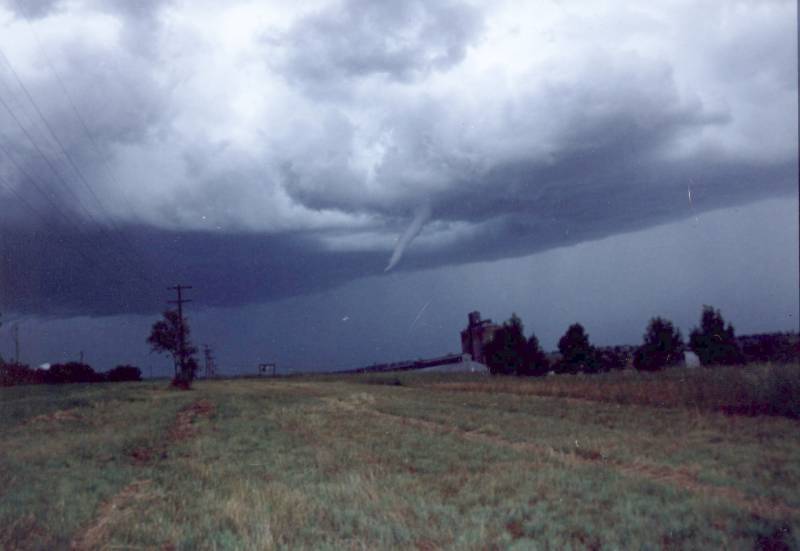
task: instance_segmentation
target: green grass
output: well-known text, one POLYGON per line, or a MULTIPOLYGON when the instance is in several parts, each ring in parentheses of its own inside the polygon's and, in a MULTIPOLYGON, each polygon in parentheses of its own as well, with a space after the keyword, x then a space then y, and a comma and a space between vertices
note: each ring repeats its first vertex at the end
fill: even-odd
MULTIPOLYGON (((200 382, 191 392, 170 391, 155 383, 0 388, 0 549, 103 548, 249 549, 456 548, 750 549, 780 542, 800 548, 800 421, 786 417, 726 415, 711 408, 555 397, 522 391, 494 379, 458 376, 394 374, 401 385, 363 384, 382 380, 374 375, 200 382), (469 391, 451 385, 470 384, 469 391)), ((593 378, 566 378, 558 384, 576 391, 593 378)), ((609 375, 595 384, 611 384, 609 375)))

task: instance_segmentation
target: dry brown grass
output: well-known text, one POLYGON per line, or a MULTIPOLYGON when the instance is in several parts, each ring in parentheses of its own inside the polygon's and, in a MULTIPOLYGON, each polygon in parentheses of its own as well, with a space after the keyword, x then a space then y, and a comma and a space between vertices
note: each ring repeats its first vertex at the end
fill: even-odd
POLYGON ((796 417, 800 414, 800 364, 688 369, 674 369, 661 373, 616 372, 595 376, 565 375, 537 378, 493 377, 477 381, 439 382, 426 383, 423 378, 412 383, 447 392, 501 393, 663 407, 690 407, 751 415, 768 414, 796 417))

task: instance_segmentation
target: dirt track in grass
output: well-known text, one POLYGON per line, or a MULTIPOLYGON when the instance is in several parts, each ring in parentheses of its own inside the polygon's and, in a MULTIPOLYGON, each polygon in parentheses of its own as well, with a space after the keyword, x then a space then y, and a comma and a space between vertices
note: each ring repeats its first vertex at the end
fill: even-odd
POLYGON ((139 446, 130 451, 129 455, 135 463, 140 465, 147 464, 158 458, 166 458, 169 446, 190 438, 197 434, 198 429, 195 423, 197 419, 211 416, 215 410, 214 404, 206 399, 201 399, 190 404, 179 411, 174 421, 164 436, 152 446, 139 446))
MULTIPOLYGON (((72 540, 71 549, 79 551, 101 548, 103 543, 108 539, 110 528, 124 521, 126 516, 137 507, 137 503, 153 497, 151 480, 146 479, 133 481, 101 505, 95 518, 72 540)), ((191 438, 198 434, 197 419, 210 417, 215 412, 215 405, 209 399, 200 399, 181 409, 165 435, 154 447, 136 447, 130 454, 136 465, 144 465, 158 458, 166 458, 167 447, 191 438)), ((58 414, 63 412, 57 412, 49 417, 60 419, 58 414)), ((74 419, 71 415, 68 419, 74 419)))
POLYGON ((450 548, 477 549, 538 546, 554 548, 709 548, 754 549, 767 545, 799 548, 800 426, 796 420, 773 416, 746 417, 687 407, 666 408, 492 392, 465 392, 428 388, 444 377, 417 377, 389 386, 371 377, 201 381, 192 392, 174 392, 154 383, 81 387, 0 389, 0 422, 0 509, 0 549, 105 549, 450 548))

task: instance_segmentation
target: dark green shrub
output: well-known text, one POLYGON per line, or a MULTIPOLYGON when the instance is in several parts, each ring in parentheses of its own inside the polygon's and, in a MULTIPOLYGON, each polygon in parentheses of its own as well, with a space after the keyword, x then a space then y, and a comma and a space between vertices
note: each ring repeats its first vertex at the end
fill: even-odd
POLYGON ((127 365, 120 365, 107 372, 105 375, 105 379, 110 382, 137 381, 141 381, 141 371, 138 367, 127 365))
POLYGON ((89 365, 78 362, 70 362, 63 364, 53 364, 45 373, 44 378, 44 382, 51 384, 80 383, 88 383, 99 382, 103 380, 102 376, 94 371, 89 365))
POLYGON ((566 332, 560 339, 558 345, 558 349, 563 358, 558 362, 556 371, 563 373, 595 373, 599 371, 599 364, 595 348, 590 343, 588 335, 581 324, 575 323, 568 328, 566 332))
POLYGON ((717 364, 732 365, 743 363, 743 357, 736 340, 733 327, 730 323, 726 325, 719 311, 708 305, 704 305, 701 317, 701 323, 699 328, 694 328, 690 335, 690 347, 697 355, 703 365, 713 365, 717 364))
POLYGON ((526 362, 526 350, 527 344, 521 319, 513 313, 512 317, 496 330, 491 341, 487 343, 484 350, 487 366, 492 374, 503 374, 507 375, 524 373, 527 369, 526 362))
POLYGON ((643 343, 636 351, 634 357, 634 367, 639 370, 653 371, 682 363, 684 346, 682 337, 679 330, 675 328, 671 322, 659 317, 650 320, 643 338, 643 343))

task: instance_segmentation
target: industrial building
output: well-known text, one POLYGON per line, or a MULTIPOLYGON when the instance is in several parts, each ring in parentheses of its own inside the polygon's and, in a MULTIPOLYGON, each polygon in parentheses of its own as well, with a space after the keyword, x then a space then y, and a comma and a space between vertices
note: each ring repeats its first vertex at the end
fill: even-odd
POLYGON ((484 346, 492 340, 495 332, 499 329, 498 325, 493 323, 490 319, 482 320, 479 311, 473 311, 468 314, 468 326, 461 333, 462 353, 471 357, 473 361, 485 364, 484 346))

